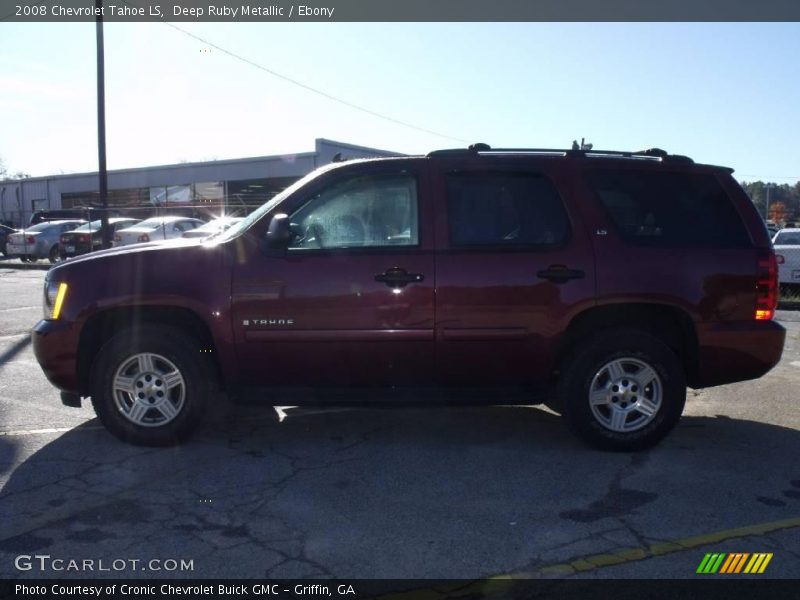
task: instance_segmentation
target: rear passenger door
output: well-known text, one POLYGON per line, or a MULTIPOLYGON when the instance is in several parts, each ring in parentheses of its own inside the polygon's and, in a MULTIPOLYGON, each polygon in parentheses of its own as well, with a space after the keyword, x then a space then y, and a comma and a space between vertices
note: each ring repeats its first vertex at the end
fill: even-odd
POLYGON ((471 166, 454 166, 439 173, 437 180, 436 330, 437 348, 437 371, 440 382, 448 386, 505 385, 511 386, 544 384, 552 372, 556 340, 574 314, 594 302, 594 261, 591 246, 579 214, 569 206, 570 178, 562 165, 531 167, 529 162, 523 167, 512 165, 493 169, 471 166))

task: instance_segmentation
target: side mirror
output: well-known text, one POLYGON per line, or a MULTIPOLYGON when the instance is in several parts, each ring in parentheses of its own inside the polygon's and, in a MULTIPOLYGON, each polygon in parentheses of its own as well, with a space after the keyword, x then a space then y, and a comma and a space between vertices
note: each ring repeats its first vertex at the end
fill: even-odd
POLYGON ((281 213, 273 216, 268 228, 264 242, 264 249, 266 254, 270 256, 283 256, 292 238, 292 233, 290 227, 290 221, 288 215, 281 213))

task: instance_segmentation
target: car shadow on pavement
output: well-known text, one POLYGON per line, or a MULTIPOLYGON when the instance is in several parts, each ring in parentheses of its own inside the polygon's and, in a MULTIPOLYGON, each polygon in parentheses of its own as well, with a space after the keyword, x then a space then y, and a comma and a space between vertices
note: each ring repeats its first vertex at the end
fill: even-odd
POLYGON ((531 407, 289 410, 281 423, 270 410, 236 406, 230 414, 208 425, 186 444, 170 448, 137 448, 117 441, 91 421, 52 440, 17 466, 0 493, 0 577, 19 577, 8 557, 20 552, 45 551, 54 555, 95 556, 121 544, 132 555, 204 557, 201 577, 480 577, 569 558, 589 549, 598 551, 797 516, 800 511, 800 470, 793 459, 800 444, 799 431, 776 425, 721 417, 684 417, 677 429, 655 449, 637 453, 599 452, 578 442, 552 412, 531 407))
POLYGON ((31 344, 31 337, 27 334, 26 336, 13 343, 10 348, 0 354, 0 369, 7 363, 11 361, 31 344))

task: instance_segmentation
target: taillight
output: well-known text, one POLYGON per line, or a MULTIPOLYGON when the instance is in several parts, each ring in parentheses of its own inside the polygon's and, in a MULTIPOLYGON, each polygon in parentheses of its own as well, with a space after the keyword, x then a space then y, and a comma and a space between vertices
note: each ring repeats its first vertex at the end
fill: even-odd
POLYGON ((67 239, 66 236, 61 236, 60 238, 60 242, 61 244, 65 244, 67 243, 67 239))
POLYGON ((79 242, 83 243, 87 243, 90 241, 90 237, 87 235, 83 235, 83 234, 79 236, 79 242))
POLYGON ((783 255, 777 254, 776 253, 776 258, 777 264, 783 264, 785 263, 785 259, 783 255))
POLYGON ((759 254, 758 265, 757 293, 754 316, 755 320, 771 320, 774 316, 774 312, 777 305, 778 295, 778 270, 777 266, 778 262, 774 251, 770 250, 766 250, 759 254))
POLYGON ((149 235, 145 233, 145 234, 140 235, 138 238, 138 242, 149 242, 150 240, 149 235))
POLYGON ((35 238, 32 236, 27 236, 26 239, 26 243, 29 244, 34 244, 35 242, 35 238))
POLYGON ((119 234, 115 234, 114 238, 114 242, 119 242, 123 240, 119 234))

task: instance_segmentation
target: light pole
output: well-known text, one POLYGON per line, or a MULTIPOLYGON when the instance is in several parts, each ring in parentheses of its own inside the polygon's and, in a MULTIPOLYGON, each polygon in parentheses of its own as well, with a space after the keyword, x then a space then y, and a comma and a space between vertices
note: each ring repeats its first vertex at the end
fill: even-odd
POLYGON ((102 207, 101 214, 102 249, 111 248, 111 239, 108 220, 107 175, 106 155, 105 122, 104 64, 104 46, 102 10, 103 6, 102 0, 95 0, 95 5, 97 9, 96 26, 97 61, 97 107, 98 131, 99 187, 100 199, 102 207))

